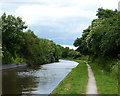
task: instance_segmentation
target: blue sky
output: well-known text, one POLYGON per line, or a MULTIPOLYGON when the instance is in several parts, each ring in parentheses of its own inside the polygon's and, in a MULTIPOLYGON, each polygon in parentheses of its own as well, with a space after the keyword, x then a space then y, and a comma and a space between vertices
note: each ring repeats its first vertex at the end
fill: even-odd
POLYGON ((72 48, 73 48, 72 44, 76 38, 81 36, 82 35, 82 31, 88 27, 93 19, 97 18, 96 15, 96 13, 97 9, 103 7, 103 8, 112 9, 117 9, 118 7, 118 1, 120 0, 0 0, 0 15, 2 15, 5 11, 7 15, 8 14, 11 14, 15 16, 20 16, 26 23, 29 27, 38 37, 47 39, 52 40, 56 43, 64 46, 68 46, 72 48))

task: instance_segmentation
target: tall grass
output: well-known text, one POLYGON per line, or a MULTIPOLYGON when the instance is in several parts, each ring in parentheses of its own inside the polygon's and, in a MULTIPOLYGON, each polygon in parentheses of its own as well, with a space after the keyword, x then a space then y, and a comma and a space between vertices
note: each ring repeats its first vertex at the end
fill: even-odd
MULTIPOLYGON (((92 69, 96 79, 96 83, 98 88, 98 93, 101 94, 118 94, 118 68, 117 64, 113 65, 111 71, 105 70, 107 68, 103 68, 103 66, 101 67, 100 65, 99 67, 97 63, 90 62, 89 60, 89 63, 92 69)), ((112 62, 111 62, 112 64, 114 63, 112 62)), ((107 62, 106 64, 108 64, 107 62)), ((115 64, 115 61, 114 62, 115 64)))

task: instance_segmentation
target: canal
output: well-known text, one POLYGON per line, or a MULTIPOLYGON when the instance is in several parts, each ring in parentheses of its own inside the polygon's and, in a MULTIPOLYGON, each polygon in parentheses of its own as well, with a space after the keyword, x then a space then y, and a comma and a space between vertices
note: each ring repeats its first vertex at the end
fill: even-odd
POLYGON ((47 64, 42 65, 38 67, 25 67, 15 68, 11 69, 3 70, 2 75, 2 93, 5 94, 50 94, 58 85, 66 76, 72 69, 78 65, 78 63, 73 61, 65 60, 58 60, 61 62, 58 62, 47 64))

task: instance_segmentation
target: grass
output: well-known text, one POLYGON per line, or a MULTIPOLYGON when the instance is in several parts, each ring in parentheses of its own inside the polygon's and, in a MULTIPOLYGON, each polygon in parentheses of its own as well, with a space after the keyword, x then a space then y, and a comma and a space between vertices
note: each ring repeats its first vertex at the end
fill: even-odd
POLYGON ((103 68, 98 65, 98 63, 92 63, 86 59, 86 56, 83 60, 83 58, 80 60, 68 59, 66 60, 71 60, 75 61, 80 62, 80 64, 70 72, 67 76, 59 85, 52 93, 53 94, 85 94, 86 90, 86 88, 88 80, 87 66, 85 65, 84 61, 88 61, 90 66, 91 66, 93 72, 95 77, 98 90, 98 94, 106 94, 107 96, 111 95, 110 96, 114 94, 118 94, 118 78, 114 78, 117 76, 113 76, 113 73, 117 74, 115 72, 111 73, 106 72, 104 68, 104 71, 103 68), (108 94, 110 95, 107 95, 108 94))
POLYGON ((75 68, 73 68, 73 69, 66 77, 58 86, 51 94, 85 94, 86 90, 86 88, 88 80, 88 76, 87 67, 83 60, 73 60, 79 62, 78 66, 75 68))
POLYGON ((97 64, 93 63, 89 63, 93 71, 94 75, 96 79, 96 83, 98 88, 98 94, 118 94, 118 80, 114 78, 111 74, 106 72, 100 68, 97 64))

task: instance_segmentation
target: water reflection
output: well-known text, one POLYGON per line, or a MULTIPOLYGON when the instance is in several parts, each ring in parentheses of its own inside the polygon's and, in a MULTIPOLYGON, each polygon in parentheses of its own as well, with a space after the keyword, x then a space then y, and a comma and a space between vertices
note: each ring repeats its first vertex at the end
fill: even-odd
POLYGON ((25 93, 30 94, 47 94, 51 93, 54 89, 63 79, 71 70, 72 68, 76 67, 78 63, 76 62, 64 60, 59 60, 61 61, 57 63, 53 63, 39 66, 39 67, 37 66, 36 68, 31 67, 27 67, 23 68, 15 69, 4 70, 3 73, 3 86, 2 84, 3 88, 3 94, 21 94, 25 93))
POLYGON ((32 69, 31 71, 27 68, 23 68, 25 69, 21 69, 17 70, 19 69, 11 70, 11 69, 8 71, 3 71, 3 76, 2 80, 3 78, 3 81, 2 90, 3 88, 2 93, 5 94, 20 94, 25 92, 26 93, 30 93, 35 90, 35 89, 38 85, 39 81, 37 81, 39 77, 33 75, 34 71, 32 69))

